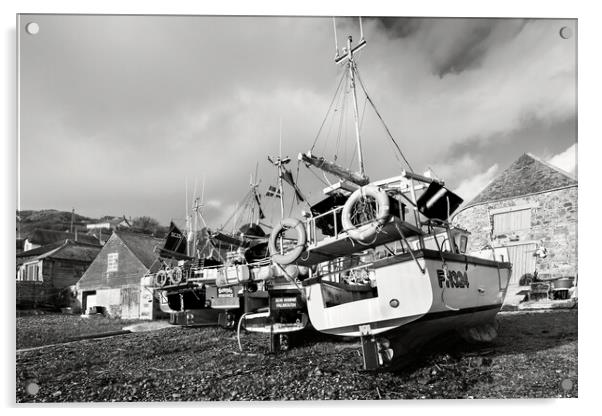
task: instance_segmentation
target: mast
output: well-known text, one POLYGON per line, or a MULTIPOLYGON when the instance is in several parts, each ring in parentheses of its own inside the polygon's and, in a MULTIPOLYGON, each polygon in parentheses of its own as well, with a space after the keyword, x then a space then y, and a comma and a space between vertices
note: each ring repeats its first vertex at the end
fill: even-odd
POLYGON ((342 63, 346 63, 348 67, 348 73, 353 100, 353 105, 355 132, 358 157, 359 172, 355 173, 335 163, 327 161, 322 158, 318 158, 312 155, 311 151, 306 154, 299 153, 298 158, 306 163, 333 174, 341 178, 362 186, 370 182, 367 176, 366 178, 364 164, 359 122, 359 114, 355 81, 355 74, 356 68, 354 58, 354 54, 364 47, 366 44, 363 34, 362 22, 360 17, 360 42, 354 47, 351 46, 353 36, 349 35, 347 39, 347 47, 343 49, 343 55, 339 54, 335 20, 333 17, 333 23, 336 54, 334 60, 336 64, 342 63))
POLYGON ((347 54, 350 82, 352 93, 353 98, 354 120, 355 129, 358 154, 359 173, 363 176, 364 172, 363 155, 362 150, 360 133, 359 124, 359 114, 358 110, 357 97, 355 85, 355 64, 353 60, 353 50, 351 47, 352 37, 350 34, 347 39, 347 54))
POLYGON ((280 197, 281 218, 284 218, 284 212, 283 189, 282 178, 283 166, 292 160, 288 157, 289 156, 282 158, 282 120, 280 120, 280 129, 279 152, 279 156, 274 160, 268 156, 268 161, 273 164, 277 168, 278 174, 278 186, 280 197))

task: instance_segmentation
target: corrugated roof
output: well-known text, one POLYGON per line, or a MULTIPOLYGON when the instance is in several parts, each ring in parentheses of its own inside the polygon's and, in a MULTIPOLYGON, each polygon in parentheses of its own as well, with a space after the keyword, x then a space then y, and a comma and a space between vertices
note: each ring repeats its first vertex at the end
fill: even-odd
POLYGON ((570 174, 548 163, 529 153, 525 153, 489 184, 471 201, 465 207, 499 200, 518 197, 552 190, 577 185, 577 180, 570 174))
POLYGON ((39 229, 35 229, 29 238, 29 241, 34 244, 37 244, 42 246, 60 241, 63 241, 67 239, 74 241, 86 243, 88 244, 99 245, 98 240, 93 236, 78 232, 76 237, 75 233, 72 233, 55 230, 39 229))
POLYGON ((147 268, 150 268, 158 257, 158 253, 154 250, 163 247, 164 239, 153 237, 149 235, 120 230, 114 232, 118 236, 132 252, 147 268))

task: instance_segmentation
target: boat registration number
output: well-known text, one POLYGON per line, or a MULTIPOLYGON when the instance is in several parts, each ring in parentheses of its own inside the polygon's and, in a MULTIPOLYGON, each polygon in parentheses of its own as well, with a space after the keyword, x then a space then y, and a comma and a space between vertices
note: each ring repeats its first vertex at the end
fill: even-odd
POLYGON ((298 308, 297 298, 295 297, 275 297, 272 299, 273 305, 273 307, 277 309, 294 309, 298 308))
POLYGON ((218 288, 218 297, 233 297, 234 295, 232 288, 226 287, 224 288, 218 288))

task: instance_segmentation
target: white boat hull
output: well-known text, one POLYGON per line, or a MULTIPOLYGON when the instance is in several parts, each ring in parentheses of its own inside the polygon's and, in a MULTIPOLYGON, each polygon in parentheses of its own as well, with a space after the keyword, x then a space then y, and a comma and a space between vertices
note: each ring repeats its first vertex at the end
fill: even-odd
MULTIPOLYGON (((356 337, 382 334, 417 321, 428 323, 426 328, 433 326, 436 321, 443 320, 445 329, 478 327, 492 321, 502 305, 511 272, 511 264, 462 255, 445 253, 429 250, 415 251, 416 261, 407 254, 379 260, 372 265, 375 275, 377 295, 369 298, 351 301, 333 306, 327 306, 329 283, 317 281, 306 286, 307 307, 312 325, 319 331, 336 335, 356 337)), ((439 324, 433 331, 438 332, 439 324)))

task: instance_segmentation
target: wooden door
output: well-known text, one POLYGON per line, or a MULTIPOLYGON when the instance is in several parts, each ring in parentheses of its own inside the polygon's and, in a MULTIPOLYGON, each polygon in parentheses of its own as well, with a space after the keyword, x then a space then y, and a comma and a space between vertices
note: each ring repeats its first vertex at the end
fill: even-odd
POLYGON ((519 244, 505 247, 508 249, 509 260, 512 264, 512 272, 510 284, 518 284, 521 277, 527 273, 533 274, 536 267, 536 257, 534 256, 536 248, 536 243, 532 242, 532 243, 519 244))
POLYGON ((137 287, 125 287, 121 289, 121 319, 138 319, 140 314, 140 289, 137 287))

